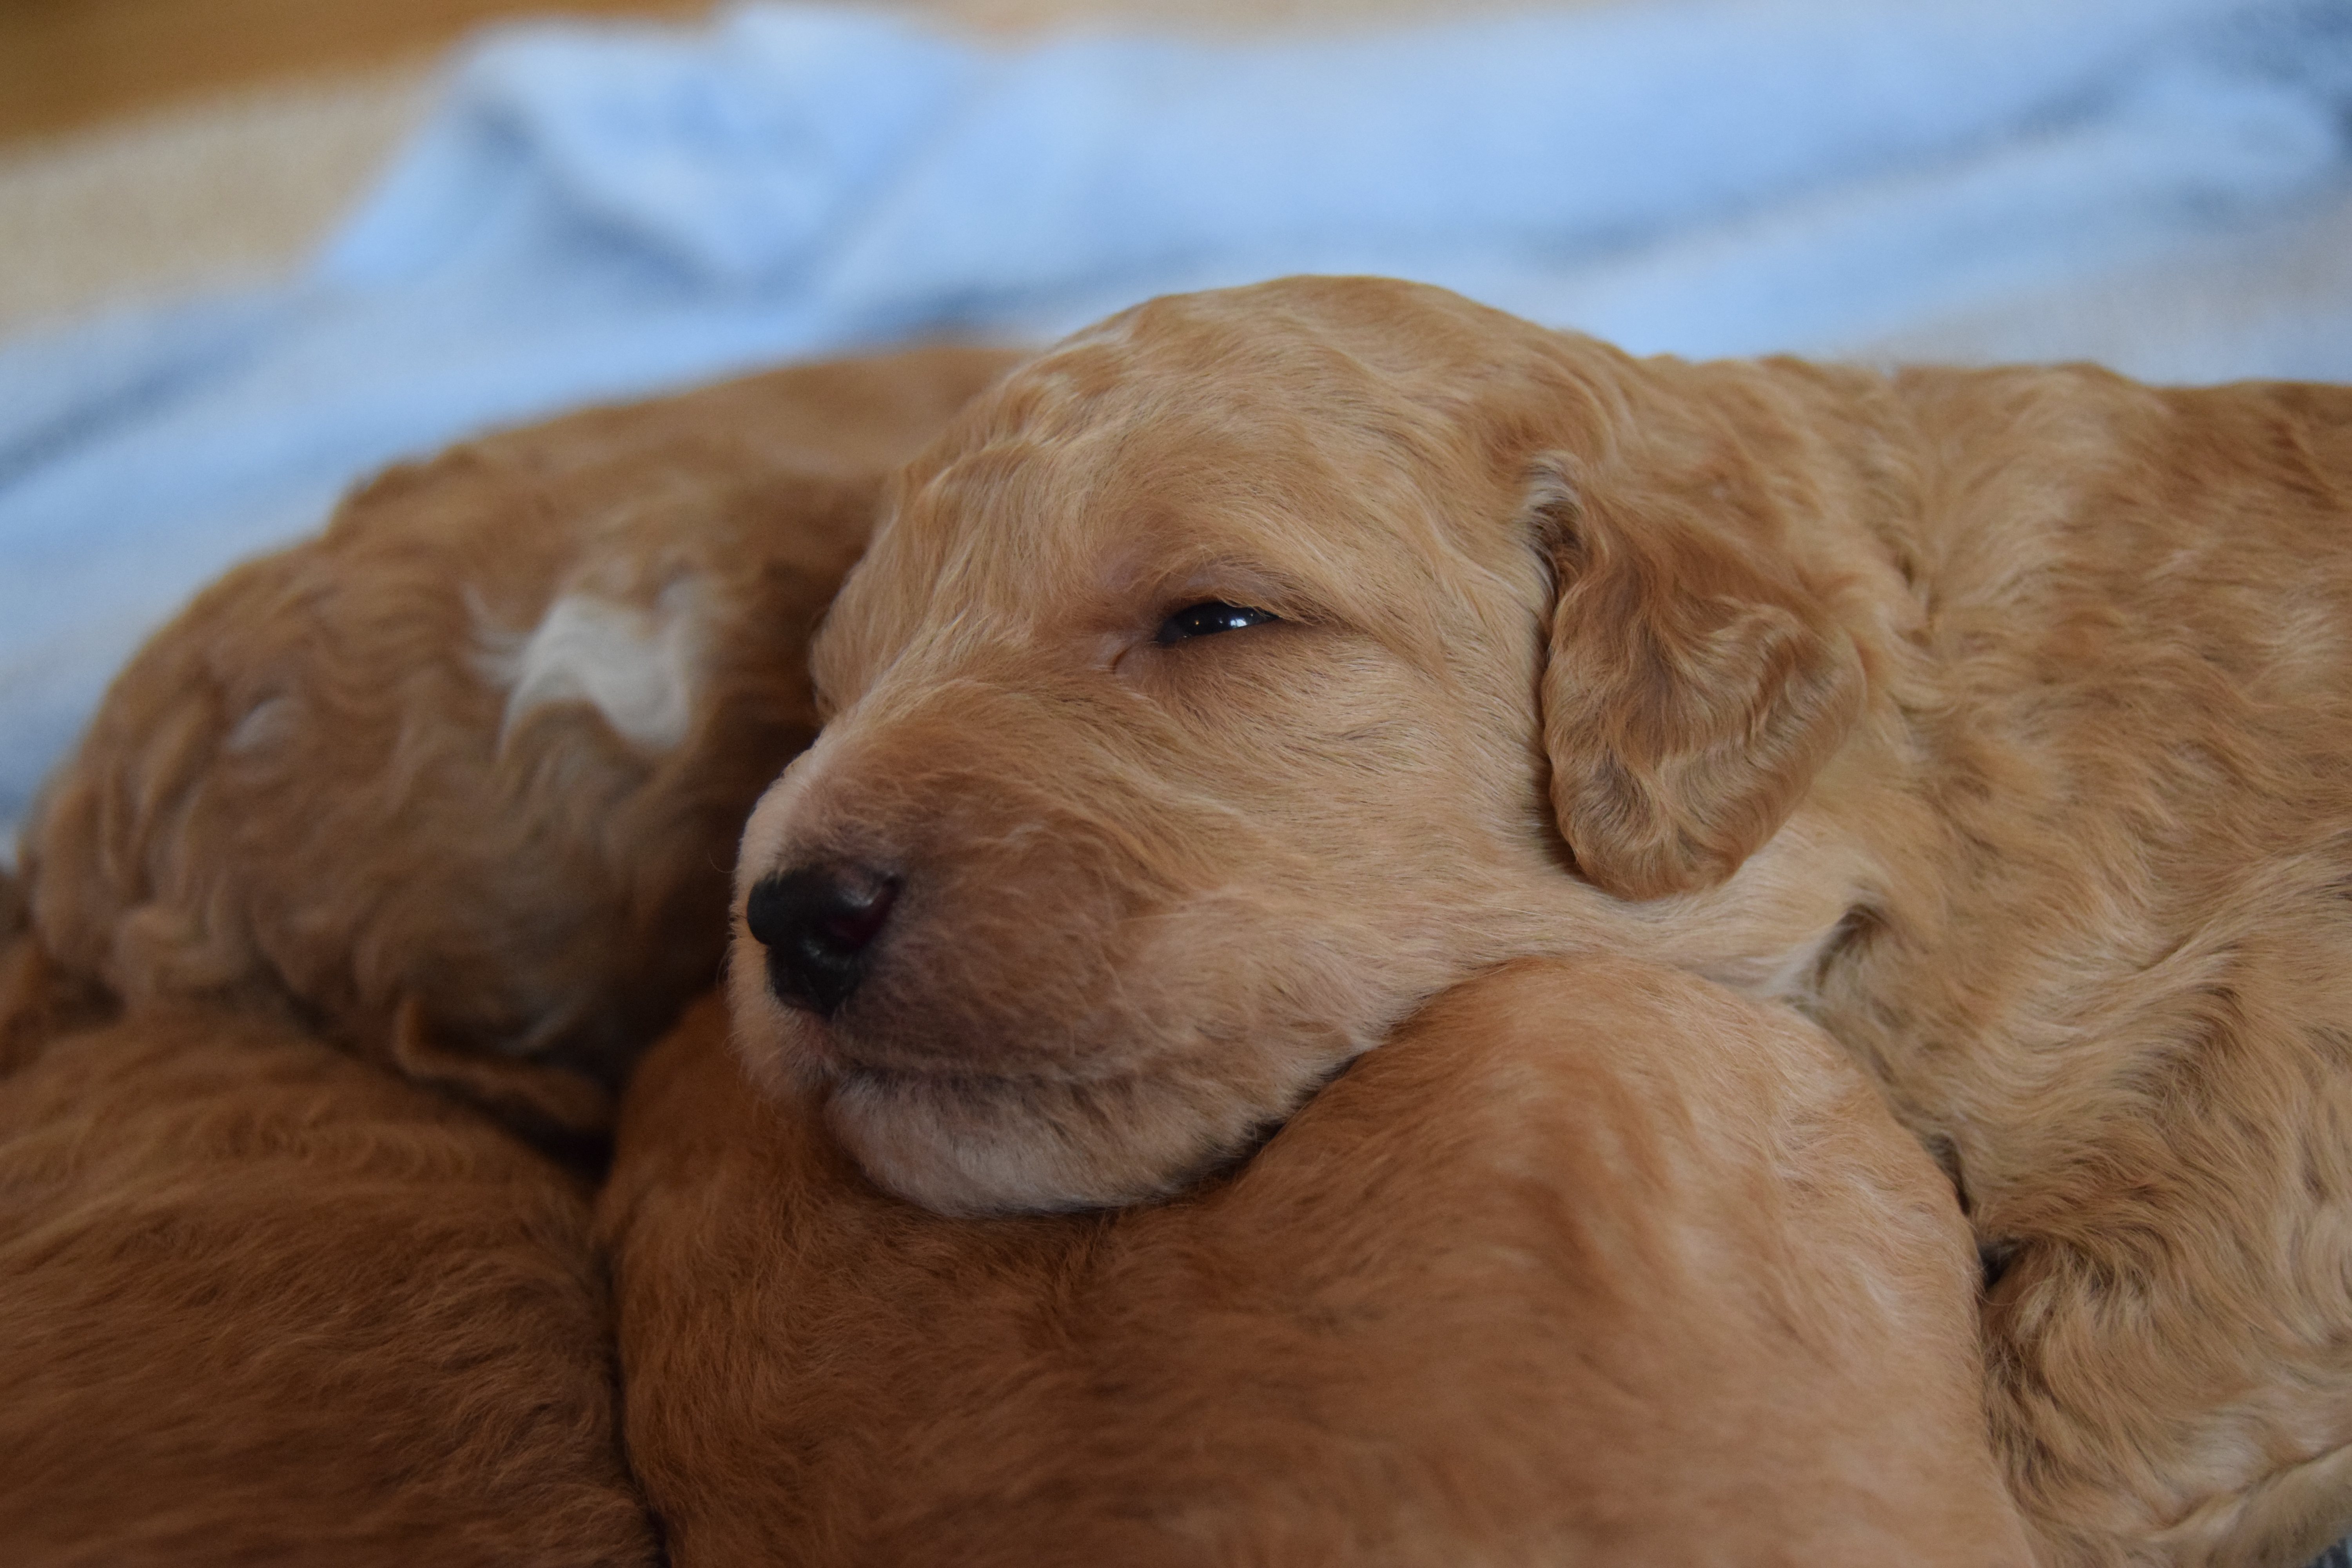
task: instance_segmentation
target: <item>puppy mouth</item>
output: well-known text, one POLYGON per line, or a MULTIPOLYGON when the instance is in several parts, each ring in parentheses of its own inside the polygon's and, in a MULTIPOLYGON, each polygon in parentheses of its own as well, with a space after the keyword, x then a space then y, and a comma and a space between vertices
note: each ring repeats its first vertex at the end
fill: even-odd
POLYGON ((1206 1086, 1144 1066, 1119 1065, 1098 1072, 996 1073, 946 1067, 908 1068, 859 1063, 833 1069, 819 1093, 828 1125, 869 1177, 886 1190, 940 1213, 975 1214, 1097 1209, 1158 1200, 1246 1160, 1296 1109, 1295 1100, 1260 1104, 1255 1096, 1201 1092, 1206 1086))
POLYGON ((1076 831, 1050 841, 987 839, 995 853, 950 859, 908 831, 888 843, 814 836, 770 852, 745 887, 730 984, 739 1004, 737 1047, 756 1079, 818 1108, 845 1150, 881 1188, 941 1213, 1087 1209, 1156 1199, 1244 1158, 1371 1038, 1362 1004, 1321 924, 1289 920, 1286 899, 1230 879, 1196 889, 1171 877, 1145 878, 1076 831))
MULTIPOLYGON (((1097 1091, 1143 1086, 1160 1075, 1170 1059, 1187 1056, 1185 1048, 1164 1049, 1149 1061, 1124 1059, 1106 1047, 1087 1048, 1076 1041, 1065 1045, 1061 1059, 991 1065, 976 1065, 966 1052, 911 1052, 885 1041, 866 1041, 845 1019, 801 1014, 789 1047, 795 1068, 815 1087, 838 1089, 855 1087, 898 1092, 910 1091, 976 1103, 1024 1090, 1097 1091)), ((1215 1042, 1204 1038, 1192 1043, 1194 1052, 1213 1048, 1215 1042)))
POLYGON ((1084 1091, 1132 1088, 1146 1085, 1150 1074, 1134 1070, 1112 1072, 1092 1077, 989 1072, 956 1068, 907 1068, 837 1058, 824 1069, 824 1083, 835 1094, 868 1093, 899 1099, 917 1095, 937 1103, 950 1103, 976 1109, 1002 1104, 1009 1097, 1020 1097, 1045 1088, 1084 1091))

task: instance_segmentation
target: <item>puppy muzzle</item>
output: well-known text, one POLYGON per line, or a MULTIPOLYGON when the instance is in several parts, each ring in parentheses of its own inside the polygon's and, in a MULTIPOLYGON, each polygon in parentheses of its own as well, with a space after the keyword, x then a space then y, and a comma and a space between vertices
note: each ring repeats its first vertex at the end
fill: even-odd
POLYGON ((770 989, 780 1002, 831 1018, 864 980, 898 897, 899 881, 866 868, 837 863, 812 863, 763 877, 750 889, 745 907, 745 928, 764 947, 770 989))

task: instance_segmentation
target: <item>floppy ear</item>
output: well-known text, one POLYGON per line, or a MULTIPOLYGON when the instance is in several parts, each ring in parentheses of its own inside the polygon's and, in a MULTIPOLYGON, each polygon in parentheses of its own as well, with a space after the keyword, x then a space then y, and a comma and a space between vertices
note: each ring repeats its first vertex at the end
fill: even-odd
POLYGON ((1704 521, 1688 500, 1667 491, 1611 499, 1581 494, 1569 458, 1539 459, 1528 510, 1539 540, 1550 550, 1558 589, 1540 694, 1544 743, 1552 768, 1550 796, 1560 830, 1586 877, 1617 897, 1643 900, 1722 882, 1779 828, 1860 712, 1864 683, 1853 644, 1791 568, 1704 521))

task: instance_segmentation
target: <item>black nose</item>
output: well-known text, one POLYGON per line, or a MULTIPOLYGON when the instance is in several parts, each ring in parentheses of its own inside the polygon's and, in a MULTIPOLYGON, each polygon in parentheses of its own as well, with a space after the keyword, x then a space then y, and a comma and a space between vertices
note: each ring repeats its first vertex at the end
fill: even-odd
POLYGON ((771 990, 782 1002, 830 1017, 863 980, 871 949, 885 926, 898 890, 898 880, 854 867, 813 865, 767 876, 751 887, 744 912, 750 933, 765 946, 771 990))

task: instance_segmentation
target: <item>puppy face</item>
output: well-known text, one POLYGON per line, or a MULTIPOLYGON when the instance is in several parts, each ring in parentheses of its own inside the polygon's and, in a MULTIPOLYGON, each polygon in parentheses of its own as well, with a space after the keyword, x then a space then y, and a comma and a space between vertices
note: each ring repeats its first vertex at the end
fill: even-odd
POLYGON ((761 801, 743 840, 732 984, 742 1046, 756 1072, 827 1093, 835 1127, 883 1184, 937 1208, 1066 1207, 1152 1195, 1240 1148, 1434 990, 1501 958, 1599 940, 1615 901, 1573 865, 1556 822, 1543 703, 1557 568, 1530 461, 1541 432, 1462 395, 1484 375, 1517 374, 1521 402, 1559 395, 1536 363, 1495 370, 1495 334, 1533 331, 1429 290, 1313 282, 1149 305, 1071 342, 1012 378, 902 477, 884 528, 830 616, 813 658, 827 728, 761 801))

